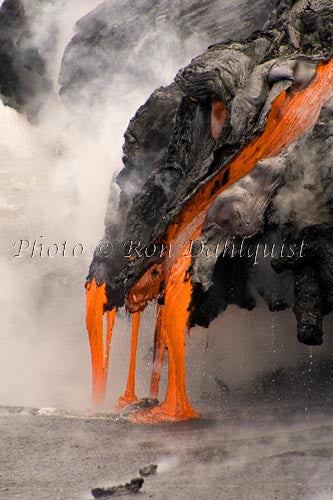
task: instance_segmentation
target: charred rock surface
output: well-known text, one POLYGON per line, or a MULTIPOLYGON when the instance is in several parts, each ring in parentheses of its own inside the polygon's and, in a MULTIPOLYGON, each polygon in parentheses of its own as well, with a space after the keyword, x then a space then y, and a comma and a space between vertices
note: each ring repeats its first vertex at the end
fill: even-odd
MULTIPOLYGON (((254 289, 263 297, 271 310, 279 310, 293 306, 297 322, 297 334, 300 341, 309 345, 320 345, 322 341, 322 318, 332 310, 332 233, 333 213, 332 209, 331 164, 333 155, 331 131, 332 108, 330 102, 323 108, 316 126, 271 163, 280 164, 280 168, 273 168, 265 162, 258 164, 254 171, 218 197, 209 209, 201 238, 206 248, 212 247, 211 255, 207 258, 205 252, 193 259, 193 270, 194 292, 192 302, 193 312, 191 318, 192 323, 205 326, 230 304, 237 303, 231 296, 228 301, 224 300, 229 289, 235 287, 237 279, 232 284, 220 278, 229 275, 231 259, 236 266, 242 244, 231 239, 229 235, 241 235, 244 244, 243 259, 246 263, 241 290, 254 289), (257 261, 246 252, 252 254, 259 248, 257 261), (216 243, 220 243, 220 250, 216 253, 216 243), (233 249, 235 258, 229 258, 233 249), (264 251, 268 254, 265 258, 264 251)), ((236 297, 242 297, 239 292, 236 297)))
MULTIPOLYGON (((114 180, 120 191, 118 206, 114 206, 114 186, 111 190, 105 222, 106 232, 101 244, 96 250, 90 273, 100 282, 104 282, 107 275, 107 283, 111 283, 113 277, 118 275, 128 264, 128 259, 124 257, 124 250, 123 243, 131 238, 127 238, 125 221, 134 197, 140 193, 144 184, 152 171, 159 170, 165 159, 175 121, 175 116, 183 94, 175 84, 157 89, 142 107, 141 106, 131 121, 125 134, 125 142, 123 148, 123 157, 124 167, 114 180), (113 243, 112 258, 105 258, 109 242, 113 243)), ((119 300, 120 306, 125 292, 125 282, 124 280, 119 300)))
POLYGON ((19 0, 5 0, 0 9, 0 96, 4 103, 9 105, 17 109, 26 109, 31 116, 35 114, 39 106, 39 95, 49 89, 50 85, 46 75, 45 63, 32 41, 28 17, 25 10, 23 2, 19 0))
MULTIPOLYGON (((280 2, 267 23, 265 31, 259 31, 239 42, 224 42, 214 45, 177 74, 174 86, 158 91, 167 97, 171 91, 170 107, 163 101, 165 116, 174 116, 174 127, 164 127, 161 151, 155 153, 156 162, 149 161, 143 169, 139 158, 148 158, 145 147, 134 140, 131 145, 132 130, 138 123, 138 130, 146 136, 139 122, 141 113, 131 122, 125 145, 125 168, 118 177, 122 190, 119 211, 123 225, 121 230, 108 218, 104 242, 121 235, 122 241, 132 240, 150 243, 163 240, 166 230, 189 200, 218 171, 225 170, 238 153, 263 131, 272 102, 283 90, 296 91, 307 87, 314 77, 318 63, 329 59, 332 54, 331 26, 333 15, 333 6, 326 0, 280 2), (221 133, 215 141, 211 132, 211 114, 215 102, 223 102, 227 112, 221 133), (131 191, 126 188, 127 179, 140 179, 131 191)), ((254 256, 244 259, 238 249, 232 258, 219 252, 192 258, 192 274, 194 287, 191 308, 191 323, 205 326, 231 303, 250 309, 255 307, 257 293, 263 296, 271 310, 279 310, 293 305, 298 324, 298 339, 307 344, 320 344, 322 340, 322 316, 332 310, 332 273, 331 229, 332 223, 331 168, 332 148, 330 122, 333 108, 328 104, 323 109, 315 127, 276 157, 258 163, 253 172, 220 195, 210 207, 200 239, 205 244, 214 244, 233 235, 240 245, 244 237, 248 245, 274 244, 311 242, 311 260, 299 254, 278 259, 267 257, 260 268, 254 256)), ((107 283, 108 307, 123 305, 126 293, 152 263, 151 259, 137 257, 129 262, 119 258, 120 248, 117 255, 107 258, 97 249, 88 278, 107 283)), ((159 124, 160 116, 149 100, 143 108, 152 123, 159 124)))
MULTIPOLYGON (((296 143, 290 154, 290 168, 286 173, 286 179, 285 184, 272 203, 272 207, 278 219, 282 238, 291 239, 300 245, 304 245, 302 256, 297 252, 290 258, 273 259, 272 264, 274 270, 280 272, 289 269, 293 275, 295 295, 294 300, 294 310, 298 325, 298 339, 306 344, 315 345, 322 343, 322 317, 332 311, 333 271, 332 249, 333 237, 333 212, 332 208, 333 192, 331 185, 333 148, 332 135, 332 102, 330 101, 323 108, 316 126, 296 143), (282 199, 286 200, 283 206, 282 199)), ((272 220, 272 210, 267 220, 272 220)))
POLYGON ((152 78, 150 65, 155 62, 155 48, 165 49, 166 57, 176 57, 179 50, 193 54, 193 46, 199 52, 210 44, 231 38, 245 37, 254 31, 263 27, 276 3, 276 0, 229 0, 222 2, 218 0, 189 0, 185 2, 178 0, 148 0, 138 3, 127 0, 121 4, 109 0, 104 2, 77 23, 77 32, 65 52, 59 80, 63 97, 71 95, 71 100, 87 98, 87 88, 93 99, 98 98, 98 94, 105 89, 114 78, 120 78, 124 70, 133 75, 133 89, 139 80, 149 82, 152 78))
POLYGON ((211 321, 231 303, 250 310, 257 304, 253 292, 250 287, 250 272, 252 267, 260 263, 261 257, 256 258, 256 250, 261 245, 259 235, 264 234, 264 216, 271 198, 283 181, 287 160, 285 154, 280 157, 260 162, 252 173, 248 175, 217 197, 208 210, 204 227, 200 239, 205 251, 193 257, 193 277, 194 291, 191 308, 193 312, 191 318, 191 325, 208 326, 211 321))

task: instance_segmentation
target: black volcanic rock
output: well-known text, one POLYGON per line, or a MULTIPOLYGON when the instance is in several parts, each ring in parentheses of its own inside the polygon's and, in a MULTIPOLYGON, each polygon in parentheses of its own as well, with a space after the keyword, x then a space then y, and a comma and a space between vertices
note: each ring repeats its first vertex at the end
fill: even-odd
MULTIPOLYGON (((120 215, 121 224, 115 222, 110 215, 116 210, 110 206, 103 242, 132 239, 149 243, 162 240, 167 228, 200 187, 218 171, 224 169, 243 147, 264 129, 271 102, 284 90, 291 88, 301 89, 308 85, 314 75, 318 61, 326 61, 332 55, 333 47, 330 31, 333 14, 333 6, 325 0, 300 1, 281 1, 267 22, 265 31, 259 31, 239 42, 229 41, 215 44, 177 73, 174 86, 160 89, 156 99, 152 96, 133 120, 125 137, 125 168, 118 176, 118 184, 122 189, 116 217, 120 215), (211 101, 222 100, 228 112, 223 131, 215 143, 210 133, 211 101), (163 131, 162 138, 152 143, 155 149, 151 150, 146 138, 145 126, 148 122, 148 134, 157 129, 163 131), (164 126, 159 114, 159 108, 166 119, 172 119, 172 127, 164 126), (145 165, 139 160, 148 158, 151 151, 152 157, 145 165), (309 6, 317 15, 309 16, 309 6)), ((208 259, 204 256, 194 257, 192 263, 193 291, 190 322, 205 327, 231 303, 250 310, 256 305, 255 289, 263 296, 272 311, 293 306, 298 324, 298 339, 307 344, 316 346, 322 342, 322 317, 332 310, 333 271, 331 228, 333 224, 331 178, 331 160, 333 153, 330 129, 332 109, 329 103, 323 108, 316 125, 277 157, 259 162, 253 172, 221 194, 210 207, 200 239, 205 244, 235 235, 253 245, 264 245, 267 241, 281 246, 284 241, 301 245, 304 237, 312 248, 310 260, 299 255, 292 258, 266 259, 262 268, 253 259, 231 258, 218 254, 208 259)), ((126 293, 152 263, 148 258, 122 259, 120 246, 112 257, 105 257, 97 248, 88 278, 107 283, 108 307, 123 306, 126 293)))
MULTIPOLYGON (((139 194, 144 184, 153 170, 158 170, 165 159, 174 125, 176 113, 183 95, 181 91, 174 83, 166 87, 161 87, 155 91, 143 106, 141 106, 131 121, 125 134, 125 142, 123 148, 123 157, 124 167, 117 176, 115 181, 120 190, 119 203, 115 207, 113 200, 113 189, 111 189, 105 221, 106 231, 102 243, 112 242, 113 246, 112 258, 106 258, 103 252, 99 251, 100 245, 96 250, 90 272, 100 282, 104 281, 106 276, 110 277, 107 281, 111 281, 112 277, 117 275, 128 264, 128 259, 124 257, 123 242, 130 239, 126 235, 126 226, 123 222, 126 218, 134 197, 139 194)), ((124 281, 119 296, 120 304, 124 293, 124 281)))
POLYGON ((158 468, 159 467, 155 464, 150 464, 150 465, 140 468, 139 472, 142 477, 150 476, 151 475, 155 474, 158 468))
POLYGON ((140 478, 136 478, 132 479, 129 483, 127 483, 107 488, 95 488, 90 491, 95 499, 99 498, 103 499, 108 498, 112 496, 121 496, 131 494, 137 494, 142 487, 144 480, 141 476, 140 478))
POLYGON ((180 51, 186 59, 205 49, 210 44, 231 38, 236 39, 245 37, 254 31, 263 27, 276 4, 276 0, 190 0, 146 0, 138 2, 127 0, 120 2, 109 0, 104 2, 78 22, 76 26, 77 32, 66 49, 63 59, 59 80, 62 96, 70 97, 69 102, 90 98, 97 100, 114 79, 121 81, 121 75, 132 76, 132 90, 137 86, 138 82, 155 84, 151 71, 151 65, 165 63, 157 58, 157 54, 165 53, 165 57, 175 61, 180 51))
POLYGON ((227 190, 213 203, 208 212, 201 239, 205 245, 222 242, 221 251, 210 259, 203 255, 194 258, 193 267, 194 291, 192 301, 191 323, 206 326, 230 304, 237 304, 241 307, 250 309, 254 302, 253 291, 257 290, 265 300, 271 310, 281 310, 292 306, 297 320, 297 336, 300 341, 309 345, 320 345, 322 341, 322 317, 333 310, 332 296, 333 292, 333 190, 331 181, 331 164, 333 156, 333 143, 331 133, 332 107, 329 101, 323 108, 316 125, 282 153, 280 157, 269 161, 283 161, 284 169, 275 172, 271 165, 264 166, 261 161, 252 172, 227 190), (228 235, 240 233, 239 240, 246 238, 245 249, 259 247, 260 251, 257 263, 246 257, 239 259, 239 243, 235 240, 235 257, 230 259, 230 252, 223 256, 223 243, 228 235), (263 259, 264 246, 270 253, 274 243, 277 248, 273 254, 263 259), (311 190, 305 181, 311 182, 311 190), (251 203, 251 194, 256 195, 251 203), (280 252, 285 243, 285 251, 280 252), (288 248, 292 244, 293 252, 288 248))

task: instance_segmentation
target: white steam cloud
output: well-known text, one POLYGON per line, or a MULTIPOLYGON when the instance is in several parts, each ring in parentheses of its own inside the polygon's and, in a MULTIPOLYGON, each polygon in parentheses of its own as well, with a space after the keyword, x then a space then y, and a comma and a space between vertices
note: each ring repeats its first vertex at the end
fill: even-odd
MULTIPOLYGON (((165 31, 160 32, 158 45, 140 64, 150 76, 149 81, 133 81, 133 76, 119 69, 119 77, 115 78, 103 96, 103 101, 88 106, 84 101, 73 111, 65 107, 58 94, 59 89, 58 78, 63 53, 73 34, 76 21, 102 2, 95 0, 64 0, 54 3, 25 0, 24 5, 32 26, 33 34, 32 40, 47 62, 48 74, 54 89, 47 95, 37 125, 30 124, 25 116, 0 103, 0 118, 4 130, 0 138, 0 168, 4 186, 0 208, 2 231, 0 242, 3 285, 0 294, 0 305, 2 315, 0 361, 3 382, 0 387, 0 404, 51 406, 84 406, 89 404, 90 392, 90 356, 85 325, 84 282, 95 245, 103 234, 103 222, 112 175, 121 168, 123 134, 131 117, 156 87, 170 83, 179 67, 204 48, 194 44, 184 47, 174 33, 165 31), (80 243, 84 246, 84 256, 73 258, 72 253, 74 245, 80 243), (20 250, 20 240, 25 240, 22 244, 22 257, 13 258, 20 250), (56 250, 58 244, 59 252, 55 258, 47 256, 48 249, 52 256, 56 250), (61 257, 65 240, 67 244, 65 257, 61 257), (35 239, 35 256, 31 257, 35 239)), ((125 375, 126 369, 124 360, 128 354, 129 330, 128 320, 118 320, 112 351, 112 376, 125 375)), ((147 26, 147 33, 138 43, 131 56, 135 60, 142 44, 148 44, 152 35, 147 26)), ((152 343, 153 328, 149 327, 148 342, 152 343)), ((123 389, 116 388, 113 397, 123 389)), ((147 355, 145 346, 142 355, 147 355)))

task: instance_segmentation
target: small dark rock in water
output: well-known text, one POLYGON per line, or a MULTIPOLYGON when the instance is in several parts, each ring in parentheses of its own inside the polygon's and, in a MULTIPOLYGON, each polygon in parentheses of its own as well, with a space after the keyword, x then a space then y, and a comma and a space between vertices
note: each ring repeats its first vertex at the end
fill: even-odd
POLYGON ((158 466, 155 464, 151 464, 142 468, 140 468, 139 472, 141 476, 145 477, 146 476, 152 475, 156 473, 158 466))
POLYGON ((158 399, 146 398, 144 398, 137 401, 126 406, 121 413, 121 414, 125 416, 134 412, 135 411, 143 409, 148 409, 153 407, 159 404, 159 403, 158 399))
POLYGON ((95 499, 100 498, 106 498, 111 496, 126 495, 124 494, 138 493, 142 486, 144 482, 144 478, 133 478, 130 482, 123 485, 114 486, 109 488, 95 488, 90 491, 95 499))

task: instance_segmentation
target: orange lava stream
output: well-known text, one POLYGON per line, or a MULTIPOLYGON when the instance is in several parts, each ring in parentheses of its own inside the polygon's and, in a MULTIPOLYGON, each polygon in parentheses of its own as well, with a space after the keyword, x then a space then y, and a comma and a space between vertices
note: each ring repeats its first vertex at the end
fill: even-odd
POLYGON ((115 411, 121 411, 125 406, 138 400, 138 399, 135 393, 135 381, 136 359, 137 347, 140 322, 140 312, 133 313, 132 332, 131 350, 128 377, 126 389, 124 395, 120 396, 116 405, 115 411))
POLYGON ((163 364, 165 354, 166 342, 165 330, 162 327, 162 318, 163 306, 159 305, 157 309, 157 315, 156 322, 154 354, 153 366, 152 371, 150 387, 150 398, 154 399, 158 399, 159 384, 161 375, 161 371, 163 364))
MULTIPOLYGON (((164 267, 165 289, 165 305, 160 308, 157 324, 158 332, 160 331, 160 342, 168 344, 168 385, 166 397, 163 403, 147 410, 138 411, 129 417, 130 422, 152 424, 161 421, 178 421, 201 417, 198 413, 194 411, 188 400, 186 392, 185 353, 185 332, 189 317, 189 306, 191 298, 192 286, 189 268, 191 261, 189 257, 187 248, 183 247, 178 256, 171 264, 166 259, 164 267)), ((193 240, 198 237, 202 229, 200 225, 192 235, 193 240)))
POLYGON ((110 348, 111 344, 113 329, 115 321, 116 313, 116 308, 115 308, 111 310, 113 311, 108 311, 106 312, 107 324, 107 329, 106 344, 105 348, 104 365, 104 369, 105 385, 106 387, 107 380, 109 361, 110 348))
POLYGON ((250 144, 224 169, 218 173, 209 181, 202 186, 183 209, 173 224, 168 227, 166 243, 170 243, 193 219, 201 213, 205 213, 212 202, 219 194, 244 176, 252 171, 260 160, 276 156, 280 153, 282 149, 293 142, 316 123, 323 105, 333 95, 333 58, 327 63, 320 63, 317 68, 316 76, 310 84, 302 91, 291 92, 283 91, 274 101, 267 118, 267 122, 263 133, 250 144))
POLYGON ((167 338, 168 352, 168 387, 165 401, 159 405, 147 410, 142 410, 134 413, 128 418, 131 422, 152 424, 161 421, 176 421, 199 417, 199 414, 194 411, 186 396, 185 377, 185 331, 188 320, 189 313, 188 308, 191 297, 192 286, 190 278, 187 274, 188 267, 190 262, 188 256, 180 255, 172 267, 171 272, 166 282, 165 291, 165 305, 161 307, 161 323, 162 341, 167 338))
POLYGON ((107 303, 105 288, 105 283, 99 287, 94 279, 86 287, 86 324, 89 336, 92 364, 92 374, 93 380, 92 384, 93 400, 93 405, 98 405, 104 403, 108 371, 109 356, 112 334, 116 313, 115 307, 112 311, 107 311, 107 322, 106 345, 104 347, 103 321, 104 307, 107 303))

